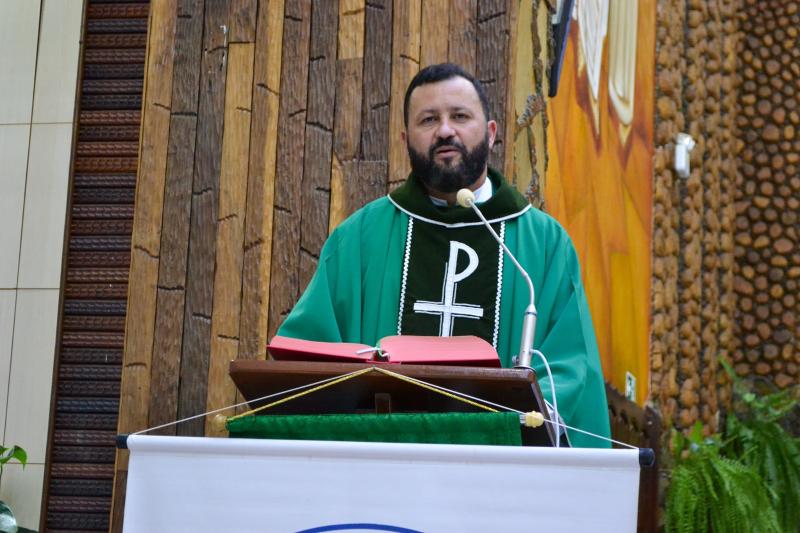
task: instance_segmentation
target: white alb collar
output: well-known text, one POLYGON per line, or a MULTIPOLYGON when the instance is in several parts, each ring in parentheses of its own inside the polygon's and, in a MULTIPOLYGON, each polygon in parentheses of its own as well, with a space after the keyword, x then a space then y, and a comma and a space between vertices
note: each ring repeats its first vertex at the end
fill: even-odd
MULTIPOLYGON (((476 204, 480 204, 487 201, 492 197, 493 191, 493 187, 490 179, 487 177, 479 188, 474 191, 476 204)), ((433 204, 440 207, 447 207, 447 202, 448 201, 430 196, 429 197, 433 204)))

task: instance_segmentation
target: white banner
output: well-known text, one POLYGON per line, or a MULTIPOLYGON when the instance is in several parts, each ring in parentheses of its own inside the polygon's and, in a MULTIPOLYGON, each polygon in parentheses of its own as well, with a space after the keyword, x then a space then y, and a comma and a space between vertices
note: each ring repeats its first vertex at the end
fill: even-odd
POLYGON ((506 532, 634 532, 636 527, 639 475, 638 450, 619 450, 453 445, 371 443, 143 436, 128 437, 130 455, 124 518, 124 532, 331 532, 506 532))

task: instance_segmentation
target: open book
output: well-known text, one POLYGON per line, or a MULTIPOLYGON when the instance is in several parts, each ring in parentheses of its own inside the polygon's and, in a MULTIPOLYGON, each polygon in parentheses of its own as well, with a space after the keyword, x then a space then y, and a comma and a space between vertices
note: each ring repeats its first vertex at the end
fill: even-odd
POLYGON ((498 354, 492 345, 477 336, 455 336, 449 337, 404 335, 385 337, 379 341, 379 347, 373 347, 363 344, 310 341, 278 336, 274 337, 268 347, 269 353, 277 360, 343 362, 424 364, 497 367, 501 366, 498 354))

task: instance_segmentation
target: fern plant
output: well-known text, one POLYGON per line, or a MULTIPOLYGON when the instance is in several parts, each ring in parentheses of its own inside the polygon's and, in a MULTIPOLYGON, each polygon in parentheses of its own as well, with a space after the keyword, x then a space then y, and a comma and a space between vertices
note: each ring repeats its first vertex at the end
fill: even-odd
POLYGON ((702 425, 698 422, 688 438, 676 431, 673 441, 676 453, 676 464, 673 470, 666 502, 665 528, 668 533, 693 533, 709 531, 731 533, 781 533, 781 529, 775 512, 771 505, 771 492, 759 475, 754 469, 722 455, 723 447, 719 437, 702 439, 702 425))
POLYGON ((734 392, 737 403, 733 415, 728 417, 723 452, 725 456, 738 458, 739 462, 758 473, 770 490, 771 505, 775 510, 783 531, 800 531, 800 441, 789 434, 781 425, 781 421, 798 406, 796 388, 765 395, 754 394, 751 386, 736 376, 726 364, 726 368, 733 379, 734 392))
POLYGON ((722 364, 733 381, 734 407, 728 414, 724 434, 703 439, 703 426, 698 422, 687 437, 677 431, 673 433, 674 466, 666 501, 665 524, 667 533, 682 533, 707 531, 722 532, 800 532, 800 440, 790 434, 782 425, 798 408, 798 387, 768 394, 757 394, 752 383, 741 380, 724 360, 722 364))

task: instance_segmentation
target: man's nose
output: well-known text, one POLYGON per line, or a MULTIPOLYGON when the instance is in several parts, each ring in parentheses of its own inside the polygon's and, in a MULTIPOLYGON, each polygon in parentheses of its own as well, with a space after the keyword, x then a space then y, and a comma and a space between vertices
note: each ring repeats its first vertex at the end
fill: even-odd
POLYGON ((448 120, 445 119, 440 122, 439 127, 436 132, 437 137, 440 138, 445 139, 453 137, 455 134, 455 130, 451 126, 448 120))

